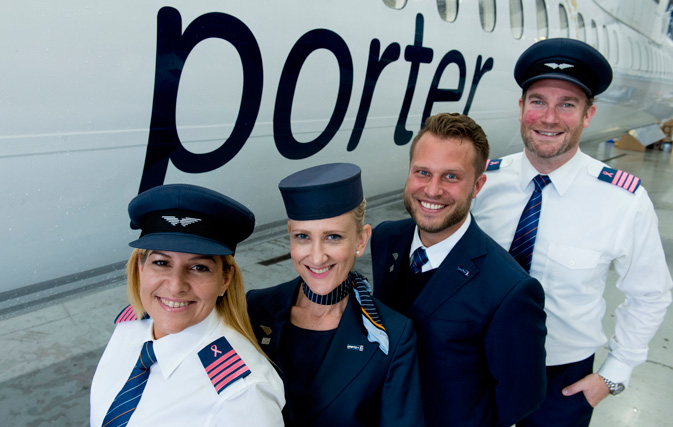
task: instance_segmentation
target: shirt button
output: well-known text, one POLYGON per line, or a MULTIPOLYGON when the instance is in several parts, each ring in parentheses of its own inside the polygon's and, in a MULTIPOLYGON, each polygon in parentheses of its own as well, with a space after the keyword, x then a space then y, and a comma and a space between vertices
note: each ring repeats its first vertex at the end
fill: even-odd
POLYGON ((574 260, 570 260, 569 264, 572 266, 576 265, 575 264, 575 261, 574 260))

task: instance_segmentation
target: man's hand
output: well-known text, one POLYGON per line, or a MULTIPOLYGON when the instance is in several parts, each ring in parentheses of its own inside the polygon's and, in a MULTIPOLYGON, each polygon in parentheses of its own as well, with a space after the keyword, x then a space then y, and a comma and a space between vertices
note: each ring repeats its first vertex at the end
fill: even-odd
POLYGON ((607 385, 604 381, 598 374, 593 373, 570 385, 562 390, 562 394, 565 396, 570 396, 579 392, 583 392, 588 402, 592 407, 596 407, 601 401, 609 395, 609 389, 607 385))

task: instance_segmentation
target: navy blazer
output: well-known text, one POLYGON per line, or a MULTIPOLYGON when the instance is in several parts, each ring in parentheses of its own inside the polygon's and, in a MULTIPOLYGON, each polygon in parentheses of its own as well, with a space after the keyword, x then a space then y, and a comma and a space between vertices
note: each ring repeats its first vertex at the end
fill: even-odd
MULTIPOLYGON (((385 355, 379 348, 378 343, 369 342, 362 321, 362 312, 356 298, 351 295, 324 360, 308 390, 306 407, 312 408, 312 412, 303 414, 294 413, 287 403, 283 411, 287 426, 319 426, 323 427, 366 426, 423 426, 423 417, 417 359, 415 332, 411 321, 375 300, 375 304, 389 338, 389 354, 385 355), (349 345, 362 346, 362 351, 354 350, 349 345)), ((296 299, 302 279, 298 278, 283 284, 266 289, 252 290, 247 293, 248 309, 253 329, 260 345, 270 359, 276 364, 283 379, 283 367, 278 354, 284 328, 290 317, 290 311, 296 299)))
MULTIPOLYGON (((467 231, 433 274, 406 314, 413 320, 418 337, 419 366, 426 426, 510 426, 535 410, 543 400, 546 392, 545 345, 546 333, 543 290, 539 282, 527 274, 508 253, 482 231, 473 219, 467 231)), ((408 258, 403 260, 409 251, 415 226, 412 219, 393 222, 385 222, 376 227, 372 237, 374 295, 383 302, 389 301, 398 271, 408 267, 408 258)))

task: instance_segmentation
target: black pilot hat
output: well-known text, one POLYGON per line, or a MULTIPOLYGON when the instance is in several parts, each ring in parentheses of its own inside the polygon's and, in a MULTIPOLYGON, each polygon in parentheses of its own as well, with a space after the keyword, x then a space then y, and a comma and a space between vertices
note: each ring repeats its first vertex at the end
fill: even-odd
POLYGON ((525 91, 533 82, 543 79, 558 79, 567 81, 578 85, 589 97, 593 97, 605 91, 612 81, 612 70, 608 62, 599 51, 587 44, 578 40, 563 38, 553 38, 537 42, 524 51, 515 65, 514 76, 518 84, 525 91))
POLYGON ((129 204, 128 208, 132 229, 141 229, 140 238, 130 243, 130 247, 153 250, 159 250, 209 255, 234 255, 237 244, 250 236, 253 231, 255 222, 254 214, 240 203, 220 193, 203 187, 186 184, 169 184, 152 188, 136 196, 129 204))
POLYGON ((283 179, 278 185, 283 198, 288 218, 302 221, 323 219, 335 217, 351 211, 360 205, 364 198, 361 180, 361 171, 358 166, 348 163, 331 163, 313 167, 296 172, 283 179))

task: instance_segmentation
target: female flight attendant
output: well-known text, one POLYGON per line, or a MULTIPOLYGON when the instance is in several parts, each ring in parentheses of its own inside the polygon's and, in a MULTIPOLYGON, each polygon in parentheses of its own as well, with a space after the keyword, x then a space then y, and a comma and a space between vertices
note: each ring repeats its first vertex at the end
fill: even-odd
POLYGON ((323 165, 300 171, 282 180, 279 185, 287 211, 291 258, 299 277, 289 282, 270 288, 248 292, 248 307, 254 332, 262 348, 281 371, 285 384, 287 404, 283 413, 288 426, 423 426, 416 349, 416 340, 412 322, 372 298, 367 280, 353 269, 355 259, 362 255, 371 232, 371 227, 364 224, 365 205, 359 168, 351 164, 340 163, 323 165))
POLYGON ((99 363, 91 387, 91 425, 96 427, 135 426, 282 426, 283 386, 279 376, 259 348, 252 333, 247 313, 241 273, 233 257, 237 243, 251 235, 254 225, 254 214, 239 203, 215 191, 191 185, 174 184, 153 188, 135 197, 128 206, 132 228, 142 230, 140 238, 130 243, 134 249, 127 266, 127 289, 131 304, 116 319, 117 326, 99 363))

